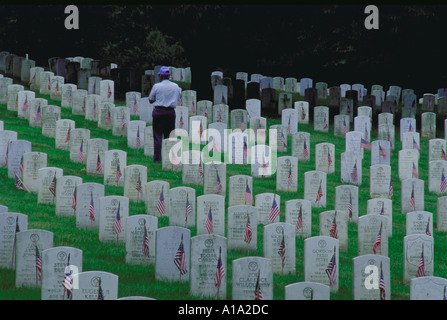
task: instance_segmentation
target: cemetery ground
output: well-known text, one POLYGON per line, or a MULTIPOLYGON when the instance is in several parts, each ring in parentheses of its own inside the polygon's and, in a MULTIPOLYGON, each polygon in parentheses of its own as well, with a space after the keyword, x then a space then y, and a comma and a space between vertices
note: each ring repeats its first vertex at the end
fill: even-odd
MULTIPOLYGON (((116 274, 119 278, 118 297, 133 296, 145 296, 163 300, 176 299, 200 299, 190 294, 189 282, 166 282, 155 279, 155 265, 143 266, 125 264, 125 244, 105 243, 99 241, 98 230, 89 230, 76 227, 75 217, 56 216, 54 205, 37 203, 37 194, 16 190, 14 180, 8 177, 7 168, 0 168, 0 204, 8 206, 10 212, 19 212, 28 215, 28 229, 44 229, 54 233, 54 246, 68 246, 81 249, 83 253, 83 271, 99 270, 116 274)), ((313 123, 299 125, 299 131, 309 132, 311 136, 310 152, 312 160, 298 163, 298 189, 297 193, 276 191, 276 175, 266 178, 253 178, 253 195, 268 192, 275 192, 281 196, 281 205, 280 222, 285 221, 285 201, 304 198, 304 173, 315 169, 315 144, 328 141, 335 145, 335 173, 327 175, 327 206, 323 208, 312 208, 312 236, 319 236, 319 216, 321 212, 335 209, 335 187, 342 184, 340 177, 340 154, 345 151, 345 138, 333 136, 333 126, 329 133, 313 131, 313 123)), ((56 149, 54 138, 41 136, 41 128, 33 128, 28 125, 28 121, 17 117, 17 112, 7 110, 6 104, 0 104, 0 119, 4 121, 4 129, 18 132, 18 138, 32 141, 32 151, 47 153, 48 157, 48 167, 58 167, 64 169, 64 175, 73 175, 81 177, 84 182, 103 183, 103 177, 87 174, 84 164, 69 162, 69 152, 56 149)), ((392 235, 389 239, 389 248, 391 283, 391 300, 409 300, 410 286, 403 281, 403 239, 405 235, 405 214, 401 213, 400 182, 398 175, 398 152, 401 148, 398 128, 396 128, 395 147, 391 155, 392 176, 394 189, 393 203, 392 235)), ((128 147, 126 137, 112 136, 109 131, 97 127, 96 122, 86 120, 83 115, 72 115, 71 109, 61 108, 61 119, 71 119, 76 121, 76 127, 90 129, 92 138, 103 138, 109 140, 109 150, 120 149, 127 152, 127 165, 136 164, 147 166, 147 181, 162 180, 169 182, 171 188, 182 186, 182 172, 163 171, 161 165, 154 163, 152 158, 144 155, 142 149, 133 149, 128 147)), ((348 251, 339 253, 339 291, 330 295, 332 300, 353 300, 352 259, 358 255, 357 238, 357 223, 351 222, 348 227, 348 251)), ((433 212, 434 262, 434 276, 447 278, 447 234, 436 230, 437 194, 427 192, 429 184, 425 183, 425 211, 433 212)), ((41 296, 41 289, 15 288, 15 270, 0 268, 0 300, 39 300, 41 296)), ((275 300, 284 300, 285 286, 292 283, 304 281, 304 240, 296 236, 296 273, 289 275, 273 274, 273 296, 275 300)), ((362 183, 359 189, 359 216, 366 215, 369 196, 369 179, 370 151, 366 151, 362 162, 363 170, 362 183)), ((246 251, 228 250, 226 275, 227 287, 227 299, 231 299, 232 279, 231 261, 246 256, 246 251)), ((428 181, 428 138, 421 137, 421 153, 419 163, 419 178, 428 181)), ((239 174, 251 175, 249 165, 239 165, 227 164, 227 177, 239 174)), ((249 252, 250 256, 263 256, 263 225, 257 225, 258 241, 257 250, 249 252)), ((129 202, 129 216, 146 213, 144 202, 129 202)), ((105 185, 105 195, 123 195, 123 187, 105 185)), ((158 228, 169 226, 169 217, 158 217, 158 228)), ((52 100, 48 96, 36 92, 36 96, 48 99, 49 104, 60 105, 60 101, 52 100)), ((196 196, 203 195, 203 186, 188 185, 196 190, 196 196)), ((267 118, 268 126, 280 124, 282 120, 267 118)), ((294 102, 305 98, 296 93, 291 93, 294 102)), ((373 129, 371 133, 372 139, 377 139, 377 129, 373 129)), ((197 234, 196 227, 191 229, 191 237, 197 234)), ((116 100, 115 105, 125 105, 124 101, 116 100)), ((228 197, 225 198, 225 208, 228 208, 228 197)), ((278 157, 291 154, 287 153, 278 153, 278 157)), ((318 105, 326 105, 327 101, 320 101, 318 105)), ((131 120, 137 120, 138 116, 132 116, 131 120)))

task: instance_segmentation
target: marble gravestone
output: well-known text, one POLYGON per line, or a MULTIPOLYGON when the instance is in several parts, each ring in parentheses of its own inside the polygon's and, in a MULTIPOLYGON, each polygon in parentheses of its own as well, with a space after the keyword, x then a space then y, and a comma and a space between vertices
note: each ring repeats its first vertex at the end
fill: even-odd
POLYGON ((306 101, 295 101, 294 103, 294 107, 298 112, 298 124, 309 124, 309 103, 306 101))
POLYGON ((62 86, 61 101, 61 107, 64 108, 72 109, 73 105, 73 95, 74 93, 77 89, 77 85, 68 83, 62 86))
POLYGON ((41 255, 43 250, 53 247, 53 240, 54 236, 53 232, 41 229, 30 229, 21 231, 16 234, 15 245, 15 286, 18 288, 22 287, 37 288, 41 288, 41 273, 36 272, 36 257, 41 255))
POLYGON ((7 86, 7 110, 12 111, 18 111, 18 96, 19 92, 24 91, 24 86, 19 84, 11 84, 7 86))
POLYGON ((401 207, 402 213, 407 213, 413 211, 424 211, 424 180, 419 179, 415 178, 408 178, 401 181, 401 207))
POLYGON ((76 195, 76 190, 77 186, 83 184, 83 178, 76 176, 72 176, 61 176, 56 179, 56 197, 55 210, 56 216, 75 216, 75 206, 73 206, 73 200, 76 195))
POLYGON ((84 229, 98 229, 99 227, 100 214, 99 205, 99 199, 104 196, 104 185, 97 183, 90 182, 85 184, 85 182, 76 186, 76 204, 75 208, 76 222, 76 227, 84 229))
POLYGON ((301 282, 293 283, 285 286, 285 300, 330 300, 330 290, 329 286, 315 282, 306 282, 301 282))
POLYGON ((38 170, 38 188, 37 192, 38 196, 38 203, 42 203, 50 204, 54 205, 56 201, 56 196, 57 194, 55 189, 53 189, 57 187, 57 179, 63 175, 63 169, 55 167, 43 167, 38 170))
MULTIPOLYGON (((27 152, 22 155, 21 163, 22 171, 22 181, 31 192, 37 193, 40 187, 39 174, 39 169, 43 168, 47 166, 47 154, 42 152, 27 152)), ((20 169, 18 173, 20 173, 20 169)))
POLYGON ((8 178, 15 178, 15 174, 19 175, 19 171, 21 159, 23 154, 32 151, 31 142, 26 140, 10 140, 7 145, 5 153, 5 161, 7 156, 8 178))
POLYGON ((319 143, 315 145, 315 170, 324 172, 328 174, 331 174, 335 172, 335 145, 331 143, 319 143))
POLYGON ((60 76, 52 76, 50 82, 51 80, 50 87, 50 98, 57 101, 61 101, 62 91, 62 87, 64 84, 64 77, 60 76))
POLYGON ((281 115, 283 110, 287 109, 292 108, 292 103, 293 105, 292 99, 292 95, 291 93, 281 92, 278 96, 278 115, 281 115))
POLYGON ((100 91, 99 93, 101 102, 110 103, 114 104, 115 88, 114 81, 112 80, 101 80, 99 84, 100 91))
POLYGON ((429 162, 435 160, 447 160, 447 158, 446 153, 447 155, 446 146, 446 140, 444 139, 430 139, 429 141, 428 156, 428 160, 429 162))
POLYGON ((348 231, 349 215, 347 211, 337 210, 328 210, 320 213, 319 218, 319 234, 322 236, 326 236, 334 238, 339 240, 339 250, 347 253, 348 247, 348 231))
POLYGON ((312 216, 312 209, 310 200, 298 199, 293 199, 285 202, 285 222, 293 225, 295 228, 296 237, 303 239, 311 236, 312 216))
POLYGON ((136 165, 128 165, 121 169, 123 173, 123 177, 124 183, 123 182, 124 191, 123 195, 129 198, 130 201, 135 202, 139 202, 145 199, 144 194, 144 186, 147 182, 147 166, 136 165))
POLYGON ((350 120, 348 115, 339 114, 334 116, 334 136, 341 137, 345 137, 346 133, 350 132, 350 120))
POLYGON ((447 191, 447 161, 443 160, 434 160, 429 162, 428 171, 428 191, 435 193, 438 195, 445 195, 447 191))
POLYGON ((348 212, 348 222, 357 222, 359 215, 359 187, 352 185, 340 185, 335 187, 335 210, 345 211, 348 212))
POLYGON ((229 124, 229 106, 225 104, 219 103, 218 104, 214 104, 212 109, 213 113, 213 121, 216 122, 221 122, 229 124))
POLYGON ((330 120, 329 115, 329 108, 325 106, 316 106, 318 107, 314 107, 314 130, 316 131, 325 132, 329 132, 329 124, 330 120))
POLYGON ((196 226, 196 190, 193 188, 185 186, 177 187, 169 189, 169 207, 170 211, 169 224, 173 226, 192 227, 196 226))
POLYGON ((263 239, 264 257, 270 259, 272 267, 272 272, 280 274, 295 274, 295 227, 289 223, 281 222, 277 222, 264 226, 263 239))
POLYGON ((202 159, 203 157, 202 152, 197 150, 183 151, 182 168, 182 180, 183 184, 203 185, 204 174, 203 171, 204 164, 202 159))
POLYGON ((276 152, 270 151, 270 146, 266 145, 259 145, 259 144, 252 147, 250 152, 251 156, 251 176, 258 178, 266 176, 268 177, 272 175, 276 170, 276 152))
POLYGON ((353 275, 353 300, 391 300, 391 283, 390 262, 390 258, 383 255, 370 254, 354 257, 352 261, 353 275), (382 289, 378 285, 371 288, 367 288, 364 284, 370 284, 367 277, 372 273, 368 273, 369 270, 373 271, 376 270, 379 277, 379 281, 382 281, 382 289))
POLYGON ((99 206, 98 210, 100 211, 99 218, 99 241, 109 243, 125 243, 126 239, 126 234, 125 232, 127 229, 126 225, 129 214, 129 198, 121 196, 112 195, 108 196, 99 197, 99 206))
POLYGON ((86 107, 86 98, 88 94, 88 90, 80 89, 79 86, 77 90, 73 92, 73 97, 72 114, 75 115, 85 115, 86 107))
POLYGON ((60 119, 56 121, 55 143, 55 148, 57 149, 69 151, 70 142, 71 134, 71 130, 75 129, 75 121, 70 119, 60 119))
POLYGON ((395 128, 393 124, 380 124, 378 130, 378 139, 381 140, 385 140, 390 142, 390 149, 393 150, 395 149, 395 128))
POLYGON ((153 215, 158 217, 165 216, 170 217, 170 210, 169 206, 170 200, 170 186, 169 182, 160 180, 151 180, 143 185, 146 214, 153 215))
POLYGON ((358 255, 373 254, 388 256, 388 235, 389 237, 388 227, 390 224, 389 218, 384 215, 369 214, 362 216, 358 219, 358 255))
POLYGON ((54 77, 54 73, 50 71, 42 71, 40 75, 40 85, 39 92, 42 94, 46 95, 50 95, 51 89, 51 78, 54 77))
POLYGON ((268 131, 269 139, 269 146, 275 150, 280 153, 287 153, 288 149, 288 141, 287 128, 286 126, 278 125, 271 125, 269 128, 269 133, 268 131))
POLYGON ((173 281, 188 282, 190 277, 190 235, 191 233, 189 229, 175 226, 170 226, 157 229, 155 235, 156 239, 155 268, 155 279, 163 281, 173 281))
MULTIPOLYGON (((57 246, 59 247, 54 247, 43 250, 41 254, 42 262, 42 277, 41 300, 69 300, 69 294, 63 286, 61 285, 64 281, 66 273, 69 273, 71 278, 74 279, 74 275, 82 271, 83 264, 82 257, 83 259, 82 250, 77 248, 64 246, 57 246)), ((73 288, 75 284, 73 280, 73 288)))
POLYGON ((419 175, 418 167, 419 157, 419 153, 417 149, 404 149, 399 151, 398 156, 398 169, 399 179, 402 180, 410 178, 417 178, 419 175))
POLYGON ((72 300, 100 300, 101 294, 103 300, 116 300, 118 297, 118 276, 114 274, 108 272, 102 271, 85 271, 74 275, 73 280, 78 283, 78 289, 73 289, 72 300))
POLYGON ((37 99, 32 99, 30 102, 29 113, 29 117, 28 119, 30 128, 31 127, 36 127, 41 128, 42 126, 42 109, 43 107, 48 105, 48 100, 41 98, 35 98, 37 99))
POLYGON ((35 92, 27 90, 23 90, 25 91, 19 91, 17 95, 18 106, 17 110, 18 112, 17 114, 18 118, 30 119, 29 118, 30 104, 31 100, 35 99, 35 92))
POLYGON ((175 128, 178 129, 182 129, 188 131, 189 129, 189 121, 188 108, 186 107, 181 106, 177 106, 175 110, 176 115, 175 124, 175 128))
POLYGON ((262 193, 255 196, 255 206, 258 211, 258 224, 266 225, 270 223, 279 222, 280 220, 280 197, 278 194, 270 193, 262 193))
POLYGON ((405 132, 415 132, 417 131, 416 124, 416 119, 412 118, 401 118, 400 121, 400 134, 401 140, 402 142, 402 137, 405 132))
POLYGON ((406 213, 406 235, 417 234, 425 234, 431 236, 433 235, 433 213, 426 211, 414 211, 406 213))
POLYGON ((128 123, 127 130, 127 146, 132 149, 140 149, 144 147, 144 143, 145 139, 144 132, 146 126, 146 122, 142 120, 133 120, 128 123))
POLYGON ((61 109, 59 106, 53 105, 47 105, 42 107, 42 136, 51 137, 55 138, 56 128, 56 121, 61 119, 61 109))
POLYGON ((89 94, 86 96, 85 103, 85 119, 91 121, 98 122, 99 106, 101 102, 100 97, 98 94, 89 94))
POLYGON ((258 214, 257 208, 249 205, 237 205, 228 207, 227 220, 227 226, 228 248, 230 250, 235 250, 249 252, 257 249, 257 236, 258 214))
POLYGON ((328 236, 313 236, 304 240, 304 281, 317 282, 326 285, 330 287, 331 292, 337 292, 339 287, 338 278, 339 270, 338 266, 339 256, 339 240, 328 236))
POLYGON ((360 186, 362 183, 362 159, 360 154, 355 152, 343 152, 341 155, 341 181, 344 183, 351 183, 360 186))
POLYGON ((422 275, 423 276, 433 276, 434 262, 434 248, 433 237, 423 234, 412 234, 404 237, 403 242, 403 279, 404 283, 409 283, 412 279, 422 275), (423 260, 423 269, 418 268, 423 260))
POLYGON ((363 137, 363 133, 358 131, 349 131, 345 136, 345 151, 358 154, 363 159, 364 149, 361 144, 363 137))
POLYGON ((193 116, 196 115, 197 109, 197 94, 195 90, 183 90, 181 94, 181 105, 187 107, 189 111, 189 116, 193 116))
POLYGON ((226 196, 226 164, 221 162, 210 162, 205 164, 203 169, 204 173, 204 183, 203 194, 216 194, 226 196))
POLYGON ((15 245, 17 232, 24 231, 28 230, 28 215, 21 213, 2 211, 0 214, 0 263, 1 268, 14 269, 15 267, 15 245))
POLYGON ((253 300, 261 294, 262 294, 262 300, 273 300, 273 272, 270 259, 256 256, 250 256, 236 259, 232 261, 232 300, 253 300))
POLYGON ((371 144, 371 165, 380 164, 385 164, 390 165, 391 161, 391 155, 390 142, 386 140, 374 140, 371 144))
POLYGON ((229 164, 246 164, 250 163, 249 144, 249 139, 248 134, 244 132, 237 131, 229 134, 227 140, 228 138, 228 148, 227 146, 228 156, 227 154, 229 164))
POLYGON ((253 177, 246 175, 234 175, 229 177, 229 189, 228 202, 228 206, 243 205, 252 205, 254 197, 253 194, 253 177))
POLYGON ((290 109, 292 108, 284 110, 281 112, 282 125, 287 127, 287 134, 292 134, 298 131, 298 113, 296 109, 290 109))
POLYGON ((296 157, 288 156, 282 156, 277 158, 276 184, 276 191, 293 192, 297 192, 298 186, 298 160, 296 157))
POLYGON ((175 138, 169 138, 167 139, 163 139, 162 143, 161 154, 162 169, 165 170, 176 171, 178 172, 182 170, 182 166, 181 162, 183 153, 182 152, 182 140, 175 138))
POLYGON ((432 112, 425 112, 421 114, 421 136, 424 137, 432 138, 436 138, 436 113, 432 112))
POLYGON ((70 161, 77 163, 86 163, 87 158, 88 146, 88 141, 90 138, 90 130, 82 128, 77 128, 70 131, 69 147, 70 153, 70 161))
POLYGON ((322 208, 326 207, 327 191, 326 193, 327 175, 325 172, 315 170, 313 171, 308 171, 304 173, 304 199, 311 201, 312 207, 322 208))
POLYGON ((202 298, 225 299, 226 297, 227 285, 226 287, 227 279, 226 273, 227 267, 227 240, 224 236, 214 235, 211 237, 207 235, 198 235, 191 238, 190 278, 190 292, 193 296, 197 296, 202 298), (216 272, 221 272, 215 269, 220 268, 224 269, 223 276, 220 280, 219 285, 216 286, 215 280, 216 276, 216 272))
POLYGON ((391 237, 392 235, 392 201, 391 199, 383 198, 375 198, 373 199, 369 199, 367 202, 367 214, 373 214, 386 216, 388 219, 388 226, 387 224, 388 236, 391 237))
POLYGON ((0 166, 3 167, 7 166, 7 162, 6 160, 8 159, 7 155, 9 152, 9 142, 17 140, 18 134, 16 131, 8 130, 2 130, 4 131, 0 131, 0 166))
POLYGON ((104 185, 111 185, 122 186, 124 183, 124 179, 123 175, 124 169, 127 164, 127 153, 124 151, 115 149, 113 150, 107 150, 104 152, 103 163, 104 181, 104 185))
POLYGON ((105 153, 108 149, 108 140, 100 138, 96 138, 92 139, 89 139, 87 143, 88 147, 87 153, 86 168, 87 173, 102 176, 104 173, 104 167, 105 153))
POLYGON ((387 198, 390 193, 391 165, 383 164, 376 164, 370 166, 370 172, 369 176, 370 184, 370 197, 374 198, 379 197, 387 198))
POLYGON ((417 132, 407 132, 405 133, 404 133, 401 139, 402 143, 402 150, 407 149, 415 149, 419 151, 419 153, 421 152, 420 143, 420 134, 417 132))
POLYGON ((130 109, 126 107, 115 107, 115 109, 113 109, 112 118, 112 134, 115 136, 126 136, 127 134, 127 128, 128 124, 130 121, 130 109))
POLYGON ((428 300, 432 301, 437 300, 445 300, 446 294, 445 289, 447 285, 447 279, 439 277, 433 276, 423 276, 425 277, 412 278, 410 281, 410 300, 428 300))
POLYGON ((144 130, 144 145, 143 149, 144 155, 149 157, 153 157, 154 153, 153 127, 151 126, 146 126, 144 130))
POLYGON ((310 133, 306 132, 296 132, 292 134, 291 153, 292 156, 297 158, 299 160, 297 161, 307 162, 310 160, 311 150, 310 137, 310 133))
POLYGON ((204 234, 211 236, 216 235, 225 236, 225 213, 224 206, 225 200, 224 196, 212 194, 207 194, 197 197, 197 235, 204 234))
POLYGON ((141 92, 131 91, 130 92, 126 92, 125 101, 126 99, 126 107, 130 110, 130 114, 133 115, 139 115, 139 101, 141 98, 141 92))
POLYGON ((155 265, 155 234, 158 227, 158 218, 154 216, 143 214, 136 214, 126 218, 126 227, 125 231, 126 239, 126 263, 132 265, 155 265))
POLYGON ((340 102, 339 114, 348 116, 349 118, 349 122, 352 122, 354 118, 354 110, 353 101, 352 99, 342 98, 341 97, 340 102))
MULTIPOLYGON (((208 100, 199 100, 201 101, 197 101, 197 106, 195 115, 204 116, 207 118, 207 123, 209 123, 213 122, 213 105, 212 101, 208 100)), ((188 107, 184 107, 181 109, 185 108, 186 112, 182 112, 183 118, 187 119, 189 115, 189 111, 188 107)), ((177 106, 176 111, 179 109, 177 106)), ((186 120, 185 123, 187 122, 186 120)))

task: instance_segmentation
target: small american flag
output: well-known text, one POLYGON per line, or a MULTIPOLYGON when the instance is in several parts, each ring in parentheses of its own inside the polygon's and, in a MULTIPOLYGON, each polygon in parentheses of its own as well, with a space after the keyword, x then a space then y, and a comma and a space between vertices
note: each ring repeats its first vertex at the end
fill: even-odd
POLYGON ((344 117, 343 120, 342 132, 345 134, 348 132, 347 127, 346 120, 344 117))
POLYGON ((91 192, 91 201, 89 207, 89 217, 91 221, 95 221, 95 209, 94 207, 93 196, 91 192))
POLYGON ((303 225, 302 216, 302 204, 300 204, 300 209, 298 215, 297 221, 296 224, 296 231, 297 231, 301 229, 302 229, 303 225))
POLYGON ((107 98, 110 98, 112 94, 111 88, 109 84, 108 87, 107 98))
POLYGON ((382 241, 381 237, 382 231, 382 223, 379 230, 379 231, 375 239, 373 246, 373 253, 376 254, 377 254, 378 250, 380 250, 381 246, 381 241, 382 241))
POLYGON ((352 194, 350 193, 349 201, 348 206, 349 219, 352 219, 353 215, 353 207, 352 198, 352 194))
POLYGON ((245 130, 245 126, 244 117, 242 114, 241 119, 241 130, 244 131, 245 130))
POLYGON ((108 123, 111 124, 112 124, 112 119, 111 114, 109 109, 108 108, 107 112, 106 116, 105 116, 108 123))
POLYGON ((77 189, 76 184, 75 186, 72 198, 72 206, 73 210, 76 210, 77 199, 76 194, 76 187, 77 189))
POLYGON ((293 179, 291 167, 291 163, 289 167, 288 180, 288 184, 290 187, 293 183, 293 179))
POLYGON ((142 251, 144 256, 149 257, 149 239, 146 226, 146 220, 144 220, 144 231, 143 242, 142 251))
POLYGON ((71 128, 70 125, 67 131, 67 133, 65 139, 65 143, 68 143, 70 140, 71 132, 71 128))
POLYGON ((284 268, 286 256, 285 257, 286 250, 285 245, 284 230, 282 233, 282 237, 280 245, 278 251, 278 253, 281 259, 282 267, 283 268, 284 268))
POLYGON ((82 162, 84 161, 83 146, 83 141, 82 139, 78 155, 79 161, 82 162))
POLYGON ((320 180, 320 183, 319 188, 317 192, 317 196, 315 202, 319 202, 320 200, 323 196, 322 186, 322 182, 320 180))
POLYGON ((393 187, 392 178, 390 178, 389 193, 389 197, 390 199, 393 195, 393 187))
POLYGON ((191 110, 195 115, 196 112, 194 99, 191 104, 191 110))
POLYGON ((276 201, 276 197, 275 195, 272 204, 272 205, 269 216, 269 221, 274 222, 275 220, 278 216, 280 212, 279 208, 276 201))
POLYGON ((203 178, 204 176, 202 163, 200 160, 199 164, 198 173, 199 173, 199 177, 200 181, 203 181, 203 178))
POLYGON ((379 156, 386 157, 386 155, 385 151, 379 143, 379 156))
POLYGON ((22 111, 26 111, 28 109, 29 105, 28 99, 26 95, 25 97, 25 100, 23 105, 22 106, 22 111))
POLYGON ((413 161, 412 172, 412 177, 414 178, 418 178, 418 171, 416 167, 414 162, 413 161))
POLYGON ((291 130, 291 118, 289 115, 287 129, 287 133, 290 134, 291 130))
POLYGON ((447 184, 447 180, 444 174, 444 170, 443 168, 441 178, 440 191, 443 192, 446 190, 447 184))
POLYGON ((166 214, 166 209, 164 195, 163 191, 164 187, 162 185, 162 189, 158 200, 157 207, 157 209, 160 215, 162 216, 166 214))
POLYGON ((121 124, 121 130, 124 130, 126 127, 127 122, 126 121, 124 114, 122 115, 121 124))
POLYGON ((97 114, 97 108, 96 101, 94 101, 93 110, 93 115, 96 120, 97 114))
POLYGON ((414 132, 414 130, 412 126, 412 124, 410 121, 409 126, 409 132, 414 132))
POLYGON ((19 176, 18 176, 16 172, 15 175, 15 185, 16 189, 20 190, 24 190, 23 183, 19 176))
POLYGON ((222 95, 221 102, 222 104, 226 104, 226 100, 223 94, 222 95))
POLYGON ((417 151, 421 151, 420 148, 419 144, 417 143, 414 137, 413 138, 413 148, 419 150, 417 151))
POLYGON ((358 180, 357 163, 356 161, 354 165, 354 166, 351 171, 351 179, 353 183, 356 183, 358 180))
POLYGON ((382 215, 384 215, 384 203, 383 201, 381 210, 379 214, 382 215))
POLYGON ((330 287, 334 287, 336 285, 337 281, 337 270, 336 259, 336 255, 335 246, 334 249, 334 253, 328 265, 325 270, 325 271, 328 276, 330 283, 330 287))
POLYGON ((23 155, 22 153, 21 158, 19 169, 18 172, 19 170, 19 175, 22 175, 23 173, 24 168, 23 165, 24 167, 23 160, 23 155))
POLYGON ((414 189, 414 185, 413 185, 411 194, 410 199, 410 200, 409 204, 410 208, 414 208, 415 206, 415 198, 414 189))
POLYGON ((332 158, 328 147, 328 169, 330 168, 333 161, 332 162, 332 158))
POLYGON ((338 232, 336 220, 336 213, 335 213, 331 224, 329 229, 330 237, 337 239, 338 237, 338 232))
POLYGON ((171 151, 171 159, 173 166, 178 167, 180 166, 180 163, 179 159, 176 155, 174 151, 171 151))
POLYGON ((328 128, 328 124, 326 116, 324 116, 323 123, 323 129, 327 129, 328 128))
POLYGON ((424 252, 424 248, 422 244, 422 251, 421 255, 417 269, 416 273, 416 277, 421 277, 425 276, 425 269, 424 252))
POLYGON ((380 266, 381 271, 379 283, 380 296, 380 300, 386 300, 386 289, 384 277, 382 265, 382 262, 380 266))
POLYGON ((55 173, 53 178, 50 184, 49 189, 49 190, 53 196, 54 198, 56 195, 56 173, 55 173))
POLYGON ((204 115, 208 120, 208 110, 206 102, 205 105, 204 115))
POLYGON ((221 251, 221 246, 219 249, 219 256, 216 269, 215 280, 214 285, 215 283, 215 287, 220 288, 221 286, 222 280, 226 273, 222 262, 221 251))
POLYGON ((136 183, 135 189, 140 193, 138 194, 142 194, 142 187, 140 174, 139 173, 138 179, 136 183))
POLYGON ((287 141, 282 131, 281 132, 281 141, 283 145, 284 148, 287 148, 287 141))
POLYGON ((96 94, 96 81, 94 81, 93 84, 92 90, 92 94, 96 94))
POLYGON ((29 83, 29 85, 33 84, 36 80, 36 73, 34 73, 29 83))
POLYGON ((247 220, 245 228, 244 237, 244 243, 245 241, 248 245, 251 241, 252 237, 252 230, 248 213, 247 211, 247 220))
POLYGON ((211 207, 210 209, 207 216, 205 224, 206 228, 208 232, 208 234, 213 234, 213 220, 212 216, 211 207))
POLYGON ((99 153, 98 151, 97 159, 96 168, 96 172, 101 173, 102 173, 103 169, 103 168, 100 157, 99 153))
POLYGON ((101 284, 101 278, 99 278, 98 289, 98 295, 97 300, 104 300, 104 296, 103 291, 101 284))
POLYGON ((132 109, 134 115, 135 114, 136 114, 138 110, 139 107, 135 96, 134 98, 133 111, 132 109))
POLYGON ((179 125, 180 130, 182 128, 183 128, 184 123, 183 119, 182 114, 180 114, 179 125))
POLYGON ((185 214, 185 223, 186 225, 189 214, 191 214, 192 210, 192 209, 191 205, 189 201, 189 197, 187 193, 186 205, 185 214))
POLYGON ((39 104, 36 111, 34 118, 35 122, 40 122, 42 120, 41 109, 40 104, 39 104))
POLYGON ((309 153, 306 142, 305 140, 303 144, 303 149, 302 154, 304 158, 307 158, 309 155, 309 153))
POLYGON ((428 218, 428 221, 426 227, 425 234, 429 236, 430 236, 432 235, 430 231, 430 218, 428 218))
POLYGON ((41 280, 42 272, 42 262, 39 249, 38 250, 37 241, 35 244, 35 267, 38 280, 41 280))
POLYGON ((187 273, 186 256, 184 251, 183 238, 183 233, 181 236, 181 241, 174 258, 174 263, 179 271, 181 275, 183 275, 187 273))
POLYGON ((119 162, 118 162, 116 170, 115 179, 116 184, 119 180, 122 174, 120 169, 120 165, 119 162))
POLYGON ((63 282, 62 283, 63 288, 66 290, 66 297, 71 300, 72 297, 73 283, 72 271, 70 269, 70 254, 68 254, 67 264, 65 269, 63 282))
POLYGON ((136 141, 136 147, 139 148, 140 148, 141 144, 140 133, 139 125, 137 128, 136 141))
POLYGON ((85 112, 86 98, 86 96, 84 96, 83 102, 81 107, 83 112, 85 112))
POLYGON ((246 189, 244 197, 245 203, 251 205, 253 201, 253 196, 247 181, 246 184, 246 189))
POLYGON ((446 152, 444 148, 442 148, 442 154, 441 155, 444 160, 447 160, 447 157, 446 152))
POLYGON ((120 202, 119 202, 114 224, 115 233, 118 235, 119 234, 122 232, 122 227, 120 213, 120 202))
POLYGON ((72 92, 70 88, 69 95, 69 106, 72 106, 72 92))
POLYGON ((301 119, 304 120, 305 120, 306 116, 306 114, 304 106, 302 106, 301 109, 301 119))
POLYGON ((216 169, 216 191, 219 195, 220 194, 222 190, 222 186, 220 178, 218 173, 216 169))
POLYGON ((262 292, 260 286, 260 270, 258 270, 258 274, 256 283, 254 296, 254 300, 261 300, 263 299, 262 292))
POLYGON ((361 138, 361 148, 363 148, 367 150, 371 150, 371 145, 369 141, 363 138, 361 138))

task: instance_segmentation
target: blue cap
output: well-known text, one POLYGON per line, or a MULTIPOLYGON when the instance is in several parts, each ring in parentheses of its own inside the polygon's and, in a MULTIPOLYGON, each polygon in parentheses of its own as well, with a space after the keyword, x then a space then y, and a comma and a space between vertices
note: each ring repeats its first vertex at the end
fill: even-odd
POLYGON ((158 74, 161 75, 170 75, 170 71, 169 67, 163 66, 162 66, 159 71, 158 74))

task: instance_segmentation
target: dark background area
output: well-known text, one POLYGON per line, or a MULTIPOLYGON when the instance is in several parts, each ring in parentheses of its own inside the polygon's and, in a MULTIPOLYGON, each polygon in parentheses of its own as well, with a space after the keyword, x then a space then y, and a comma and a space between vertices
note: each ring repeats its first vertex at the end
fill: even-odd
POLYGON ((309 76, 315 82, 323 81, 332 86, 348 83, 363 83, 369 92, 372 84, 382 84, 386 90, 391 85, 414 89, 419 98, 425 92, 436 93, 438 88, 447 87, 446 69, 444 63, 446 53, 445 36, 447 6, 424 5, 378 5, 380 30, 367 30, 364 26, 366 5, 145 5, 78 5, 80 30, 66 30, 63 23, 67 16, 64 12, 65 5, 0 5, 0 49, 23 56, 28 52, 30 59, 36 60, 37 65, 48 66, 48 58, 56 56, 63 57, 83 56, 98 59, 108 59, 122 67, 140 66, 143 70, 162 64, 180 67, 191 66, 193 82, 203 81, 209 83, 209 76, 213 70, 222 70, 224 75, 234 77, 236 72, 242 71, 270 76, 294 77, 298 79, 309 76))

